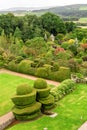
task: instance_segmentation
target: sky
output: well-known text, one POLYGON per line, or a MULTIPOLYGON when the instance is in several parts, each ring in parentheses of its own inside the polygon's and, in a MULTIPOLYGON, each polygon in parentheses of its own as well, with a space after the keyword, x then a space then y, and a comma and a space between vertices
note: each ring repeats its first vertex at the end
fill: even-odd
POLYGON ((16 7, 45 7, 56 6, 60 6, 74 4, 87 4, 87 0, 0 0, 0 11, 2 9, 6 9, 16 7))

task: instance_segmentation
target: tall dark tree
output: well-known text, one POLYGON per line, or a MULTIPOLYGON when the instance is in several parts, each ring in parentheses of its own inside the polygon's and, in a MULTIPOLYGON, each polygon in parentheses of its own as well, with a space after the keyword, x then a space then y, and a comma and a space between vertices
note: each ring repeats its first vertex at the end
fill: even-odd
POLYGON ((60 17, 54 14, 47 12, 49 13, 45 13, 45 14, 41 16, 42 25, 44 29, 45 29, 49 32, 55 35, 59 33, 66 33, 66 29, 63 21, 60 17))

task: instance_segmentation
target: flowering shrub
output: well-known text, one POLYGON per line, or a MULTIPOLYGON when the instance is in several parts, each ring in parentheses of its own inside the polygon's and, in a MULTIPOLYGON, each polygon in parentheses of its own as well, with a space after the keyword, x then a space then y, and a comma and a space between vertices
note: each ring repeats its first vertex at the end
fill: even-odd
POLYGON ((64 48, 58 47, 56 48, 54 53, 57 54, 60 52, 64 52, 65 51, 64 48))

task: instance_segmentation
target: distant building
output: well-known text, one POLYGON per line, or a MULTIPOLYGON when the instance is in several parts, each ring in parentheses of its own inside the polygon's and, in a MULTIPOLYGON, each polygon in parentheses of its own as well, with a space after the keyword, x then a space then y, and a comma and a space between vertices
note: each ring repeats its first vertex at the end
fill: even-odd
POLYGON ((55 37, 52 33, 50 37, 51 41, 53 41, 54 43, 55 37))

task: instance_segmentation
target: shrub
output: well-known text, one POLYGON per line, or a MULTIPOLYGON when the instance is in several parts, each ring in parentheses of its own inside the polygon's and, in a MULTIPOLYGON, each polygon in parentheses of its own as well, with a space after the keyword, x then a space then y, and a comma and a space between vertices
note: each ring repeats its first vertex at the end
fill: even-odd
POLYGON ((31 93, 33 90, 33 88, 27 84, 21 84, 23 85, 19 85, 17 88, 17 92, 16 90, 17 95, 25 95, 31 93))
POLYGON ((87 76, 87 68, 81 67, 80 66, 80 71, 79 72, 85 76, 87 76))
POLYGON ((40 98, 38 99, 40 103, 44 104, 45 105, 49 105, 54 104, 54 98, 50 93, 49 96, 48 96, 44 98, 40 98))
POLYGON ((71 71, 74 72, 78 72, 79 71, 79 67, 78 62, 74 59, 70 59, 68 65, 71 71))
POLYGON ((11 70, 13 71, 17 71, 18 66, 13 59, 12 61, 8 63, 6 67, 11 70))
POLYGON ((54 66, 50 69, 54 72, 59 70, 59 65, 56 61, 55 63, 54 61, 53 65, 54 66))
POLYGON ((43 79, 40 78, 38 79, 34 82, 34 88, 38 89, 42 89, 47 88, 47 82, 43 79))
POLYGON ((0 54, 1 56, 4 52, 3 48, 0 47, 0 54))
POLYGON ((31 65, 32 61, 28 60, 22 60, 18 65, 18 71, 24 73, 26 73, 26 75, 29 71, 29 67, 31 67, 31 65))
POLYGON ((36 102, 36 91, 34 89, 33 92, 25 95, 16 95, 11 98, 13 103, 15 104, 17 108, 22 108, 24 107, 22 106, 27 107, 26 105, 30 106, 29 105, 36 102))
POLYGON ((4 65, 4 62, 0 60, 0 67, 1 69, 4 65))
POLYGON ((70 79, 66 79, 68 80, 64 80, 58 87, 54 88, 51 89, 50 93, 54 96, 55 100, 56 101, 60 100, 62 98, 67 94, 71 92, 75 89, 75 83, 70 79))
POLYGON ((87 61, 85 61, 82 63, 82 67, 87 68, 87 61))
POLYGON ((65 43, 62 43, 61 47, 65 49, 66 51, 68 49, 69 45, 67 42, 63 42, 65 43))
POLYGON ((40 98, 42 98, 43 96, 43 98, 48 96, 50 92, 50 87, 48 87, 44 89, 36 89, 37 93, 37 99, 40 98))
POLYGON ((36 68, 30 67, 29 66, 27 74, 34 75, 35 75, 36 68))
POLYGON ((28 107, 24 107, 26 108, 21 109, 14 107, 12 110, 13 113, 19 115, 19 116, 22 115, 26 115, 26 116, 30 114, 31 116, 31 114, 36 112, 40 109, 41 105, 41 103, 37 102, 36 103, 28 107))
POLYGON ((42 78, 48 78, 49 74, 49 70, 46 70, 48 69, 44 67, 40 67, 36 70, 35 75, 42 78))
POLYGON ((78 64, 82 64, 82 60, 83 61, 80 57, 79 59, 75 59, 75 60, 78 64))
POLYGON ((82 57, 83 61, 87 61, 87 55, 86 55, 82 57))
POLYGON ((59 71, 55 72, 55 78, 56 80, 61 82, 62 81, 66 79, 70 78, 71 73, 69 68, 65 67, 61 67, 60 66, 59 71))
POLYGON ((36 113, 34 113, 27 115, 17 115, 15 114, 17 120, 23 121, 27 120, 36 119, 34 118, 38 117, 38 114, 39 116, 41 112, 39 109, 36 113))
POLYGON ((20 63, 24 58, 21 56, 17 56, 15 60, 16 63, 20 63))

